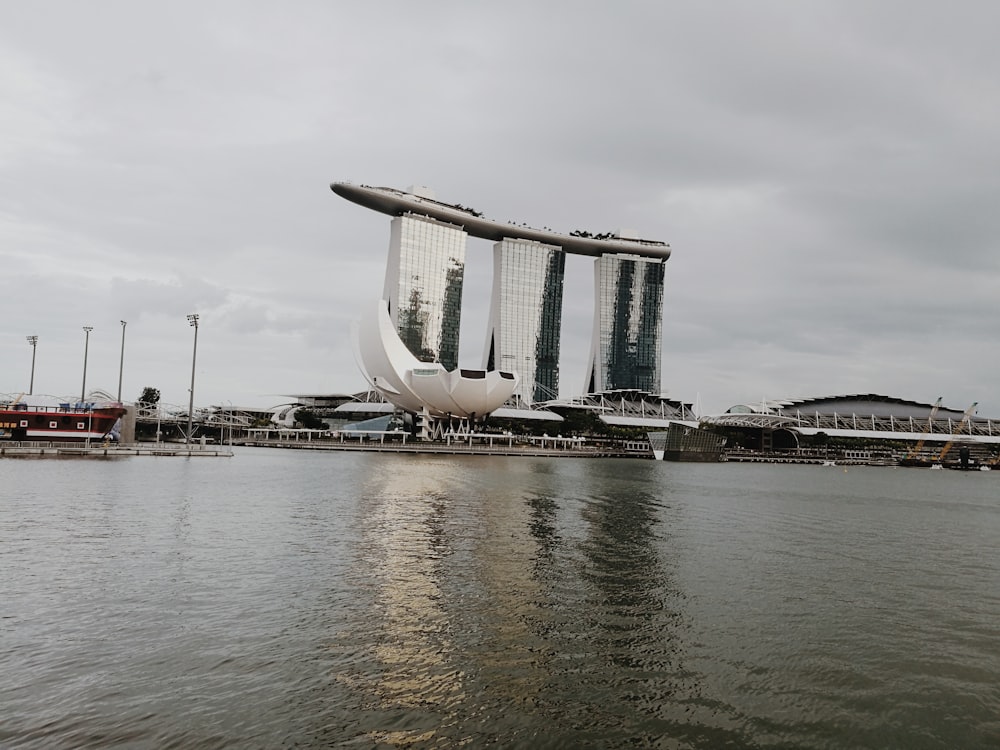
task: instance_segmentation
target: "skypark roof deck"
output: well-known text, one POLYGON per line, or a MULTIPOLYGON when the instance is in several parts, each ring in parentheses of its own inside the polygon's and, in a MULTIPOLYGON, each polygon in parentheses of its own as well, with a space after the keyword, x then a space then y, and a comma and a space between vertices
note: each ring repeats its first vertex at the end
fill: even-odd
POLYGON ((460 227, 470 235, 482 239, 500 241, 506 238, 527 240, 561 247, 565 252, 596 257, 608 254, 624 253, 646 258, 668 259, 672 251, 667 243, 641 239, 584 237, 490 220, 469 209, 387 187, 359 186, 344 182, 331 183, 332 191, 346 199, 373 210, 393 216, 409 213, 419 214, 460 227))

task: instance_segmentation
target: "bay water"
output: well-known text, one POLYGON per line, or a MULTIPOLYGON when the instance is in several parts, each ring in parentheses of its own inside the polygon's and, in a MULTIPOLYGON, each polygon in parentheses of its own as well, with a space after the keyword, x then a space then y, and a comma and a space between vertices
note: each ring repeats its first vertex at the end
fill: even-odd
POLYGON ((104 461, 0 459, 0 747, 9 748, 507 748, 984 748, 1000 746, 1000 473, 891 468, 671 463, 648 460, 408 455, 238 448, 233 458, 136 457, 104 461))

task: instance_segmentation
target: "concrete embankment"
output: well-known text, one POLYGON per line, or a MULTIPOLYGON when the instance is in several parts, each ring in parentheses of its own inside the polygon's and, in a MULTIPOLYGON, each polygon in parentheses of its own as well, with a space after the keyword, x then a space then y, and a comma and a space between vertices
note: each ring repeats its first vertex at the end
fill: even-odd
MULTIPOLYGON (((488 443, 458 441, 435 443, 386 441, 338 442, 334 441, 254 440, 235 443, 241 446, 299 450, 461 455, 602 458, 615 457, 652 458, 651 454, 616 447, 553 441, 526 444, 502 442, 488 443)), ((234 454, 230 446, 172 443, 141 443, 117 445, 87 445, 65 443, 0 444, 0 458, 82 458, 111 459, 135 456, 182 457, 230 457, 234 454)))
POLYGON ((241 441, 240 445, 271 448, 326 451, 354 451, 394 453, 469 455, 604 458, 613 457, 652 458, 652 454, 634 451, 608 446, 582 446, 578 444, 552 442, 548 445, 511 443, 500 441, 494 443, 455 441, 449 442, 380 442, 375 440, 358 442, 273 440, 241 441))
POLYGON ((0 457, 17 458, 87 458, 110 459, 137 456, 190 457, 229 457, 233 455, 230 446, 219 446, 195 444, 143 443, 117 445, 91 445, 59 443, 14 443, 0 445, 0 457))

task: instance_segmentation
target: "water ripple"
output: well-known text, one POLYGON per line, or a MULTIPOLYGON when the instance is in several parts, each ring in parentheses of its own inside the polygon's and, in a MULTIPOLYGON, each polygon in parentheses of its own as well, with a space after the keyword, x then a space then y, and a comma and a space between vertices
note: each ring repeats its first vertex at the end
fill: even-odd
POLYGON ((1000 509, 992 477, 881 469, 833 472, 807 467, 684 465, 648 461, 449 458, 247 450, 230 461, 4 462, 7 499, 0 506, 0 561, 4 605, 0 614, 0 746, 18 748, 513 747, 658 747, 973 748, 1000 746, 1000 659, 995 646, 1000 640, 1000 509))

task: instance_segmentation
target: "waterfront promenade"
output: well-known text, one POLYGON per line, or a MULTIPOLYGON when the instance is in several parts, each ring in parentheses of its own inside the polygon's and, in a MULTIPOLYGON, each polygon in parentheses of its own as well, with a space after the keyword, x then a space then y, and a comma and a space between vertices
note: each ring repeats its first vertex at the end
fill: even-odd
POLYGON ((113 458, 137 456, 188 457, 229 457, 233 455, 231 446, 204 445, 199 442, 190 444, 174 443, 91 444, 63 442, 39 442, 26 441, 0 445, 0 457, 19 458, 113 458))
POLYGON ((359 438, 315 438, 311 435, 300 439, 298 432, 290 432, 281 438, 261 435, 235 440, 230 444, 153 442, 142 442, 118 444, 66 442, 23 442, 0 444, 0 457, 43 458, 69 457, 111 458, 135 456, 180 457, 233 457, 233 445, 250 447, 299 450, 425 454, 546 457, 613 458, 652 458, 648 443, 644 441, 617 442, 591 441, 579 438, 490 435, 453 435, 442 441, 430 442, 410 440, 403 433, 376 433, 359 438))
POLYGON ((432 442, 412 440, 405 432, 374 432, 346 438, 343 434, 330 438, 314 439, 310 436, 302 439, 292 432, 282 436, 270 437, 276 433, 270 430, 270 435, 251 437, 237 441, 239 445, 270 448, 311 450, 396 453, 417 453, 461 455, 535 456, 600 458, 615 457, 651 458, 652 454, 647 441, 640 440, 624 442, 596 441, 575 437, 543 436, 521 436, 494 434, 457 434, 432 442))

